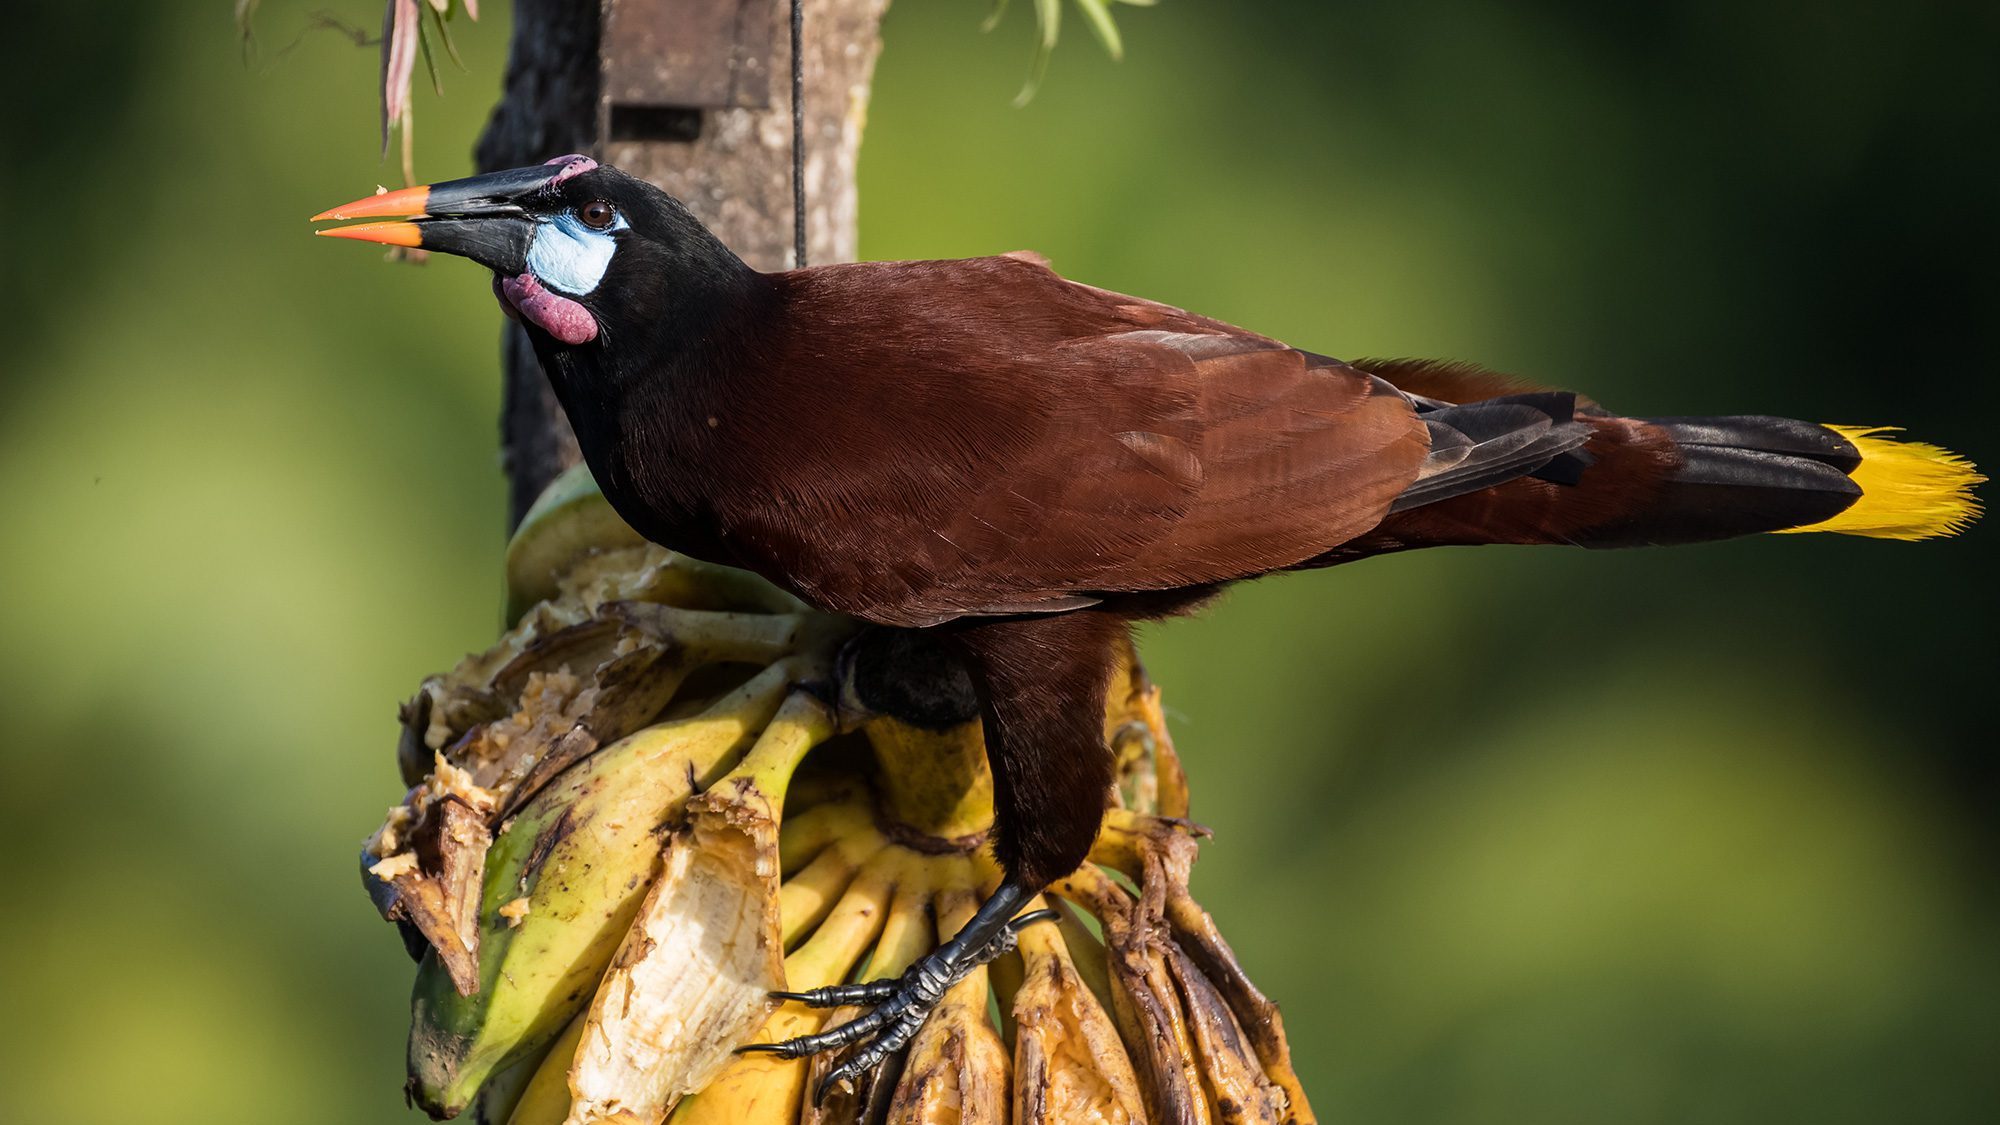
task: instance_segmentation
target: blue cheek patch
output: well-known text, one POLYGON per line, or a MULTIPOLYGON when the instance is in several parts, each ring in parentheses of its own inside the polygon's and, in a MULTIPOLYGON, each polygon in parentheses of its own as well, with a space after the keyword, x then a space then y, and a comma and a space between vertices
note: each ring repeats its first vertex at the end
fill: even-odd
POLYGON ((577 296, 592 293, 601 282, 616 249, 615 231, 630 229, 621 213, 610 228, 601 231, 588 228, 574 214, 564 213, 539 223, 526 257, 529 272, 551 289, 577 296))

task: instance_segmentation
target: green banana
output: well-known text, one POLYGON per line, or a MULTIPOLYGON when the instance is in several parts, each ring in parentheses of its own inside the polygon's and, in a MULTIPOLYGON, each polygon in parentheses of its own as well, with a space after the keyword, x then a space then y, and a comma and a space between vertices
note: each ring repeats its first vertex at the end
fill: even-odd
POLYGON ((432 1116, 451 1117, 462 1111, 490 1077, 553 1039, 586 1004, 629 927, 657 867, 661 843, 658 832, 699 788, 723 775, 776 711, 790 685, 810 670, 798 661, 780 661, 694 716, 648 728, 596 753, 554 779, 501 828, 488 855, 479 914, 479 988, 462 996, 435 951, 425 954, 414 990, 408 1092, 432 1116))

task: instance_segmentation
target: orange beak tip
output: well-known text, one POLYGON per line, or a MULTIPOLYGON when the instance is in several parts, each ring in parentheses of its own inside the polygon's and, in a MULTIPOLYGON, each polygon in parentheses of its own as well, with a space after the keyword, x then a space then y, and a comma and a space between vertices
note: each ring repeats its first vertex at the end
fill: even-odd
POLYGON ((421 230, 417 224, 408 222, 381 222, 323 229, 316 231, 317 235, 360 240, 410 248, 419 248, 421 244, 421 230))
POLYGON ((394 191, 379 190, 376 194, 322 212, 312 217, 311 221, 376 217, 412 217, 424 214, 430 191, 428 184, 394 191))

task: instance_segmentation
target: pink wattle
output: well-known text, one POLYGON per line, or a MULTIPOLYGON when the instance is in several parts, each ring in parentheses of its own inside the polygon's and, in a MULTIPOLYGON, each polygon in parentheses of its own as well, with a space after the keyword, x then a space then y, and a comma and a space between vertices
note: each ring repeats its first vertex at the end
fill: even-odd
POLYGON ((524 273, 515 277, 496 278, 498 293, 504 303, 561 342, 570 345, 581 345, 597 337, 599 329, 594 317, 580 304, 547 289, 531 274, 524 273))
POLYGON ((496 273, 492 278, 492 290, 496 300, 501 305, 503 313, 511 320, 518 322, 522 319, 520 312, 506 294, 504 287, 504 279, 496 273))

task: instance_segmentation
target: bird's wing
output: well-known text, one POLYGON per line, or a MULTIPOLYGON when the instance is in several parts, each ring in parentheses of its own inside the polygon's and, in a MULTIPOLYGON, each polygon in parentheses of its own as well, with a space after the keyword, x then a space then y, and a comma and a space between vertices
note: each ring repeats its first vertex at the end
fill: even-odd
POLYGON ((823 605, 887 623, 921 626, 963 616, 1059 611, 1115 594, 1206 586, 1298 563, 1375 526, 1420 471, 1429 448, 1429 433, 1411 403, 1390 385, 1340 363, 1162 305, 1067 282, 1036 262, 1012 258, 828 270, 795 300, 792 340, 843 340, 845 352, 784 355, 773 370, 816 372, 811 380, 781 377, 758 413, 793 434, 822 433, 818 448, 800 450, 740 508, 744 542, 788 582, 823 605))

